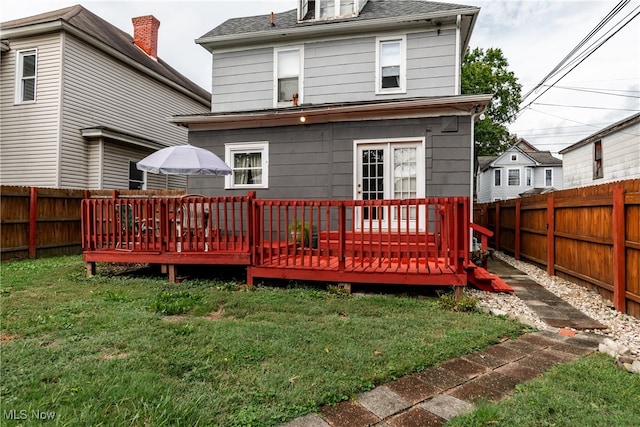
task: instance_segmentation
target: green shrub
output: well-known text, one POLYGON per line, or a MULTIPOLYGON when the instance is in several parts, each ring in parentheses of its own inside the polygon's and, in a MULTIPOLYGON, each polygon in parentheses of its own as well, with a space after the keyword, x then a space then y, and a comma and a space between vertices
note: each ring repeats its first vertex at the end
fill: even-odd
POLYGON ((477 312, 480 310, 478 308, 479 298, 473 297, 463 296, 457 301, 454 294, 449 293, 441 296, 438 301, 439 306, 444 310, 452 311, 457 312, 477 312))

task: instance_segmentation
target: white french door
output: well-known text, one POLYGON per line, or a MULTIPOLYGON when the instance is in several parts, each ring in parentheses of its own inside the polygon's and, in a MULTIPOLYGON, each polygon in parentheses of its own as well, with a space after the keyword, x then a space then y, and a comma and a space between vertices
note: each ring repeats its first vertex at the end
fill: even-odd
MULTIPOLYGON (((356 200, 400 199, 411 199, 425 197, 424 160, 423 140, 404 140, 386 141, 356 141, 355 150, 355 182, 354 194, 356 200)), ((367 228, 397 228, 398 223, 402 228, 407 222, 407 215, 412 228, 415 228, 416 212, 416 206, 408 207, 374 208, 364 207, 356 212, 359 228, 361 223, 367 228)), ((422 220, 420 226, 422 228, 422 220)))

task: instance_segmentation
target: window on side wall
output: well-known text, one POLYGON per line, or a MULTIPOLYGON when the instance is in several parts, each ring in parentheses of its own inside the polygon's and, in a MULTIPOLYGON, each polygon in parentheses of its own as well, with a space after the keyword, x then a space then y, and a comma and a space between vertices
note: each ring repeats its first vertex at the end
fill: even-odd
POLYGON ((231 143, 225 144, 225 161, 233 170, 232 174, 225 177, 225 189, 241 189, 268 188, 268 142, 252 142, 250 143, 231 143))
POLYGON ((406 93, 406 36, 400 36, 402 37, 378 38, 376 48, 377 55, 376 62, 376 94, 397 93, 406 93))
POLYGON ((546 187, 550 187, 553 186, 553 170, 551 169, 545 169, 545 185, 546 187))
POLYGON ((501 171, 500 169, 496 169, 495 171, 494 169, 494 186, 501 186, 501 171))
POLYGON ((593 174, 593 179, 599 179, 603 178, 603 162, 602 149, 602 145, 601 141, 596 141, 594 144, 594 151, 593 174))
POLYGON ((508 185, 511 186, 520 186, 520 170, 518 169, 509 169, 508 172, 508 185))
POLYGON ((532 169, 530 168, 528 168, 525 170, 526 174, 526 186, 532 186, 532 169))
POLYGON ((17 51, 16 89, 15 98, 15 103, 22 103, 35 102, 36 98, 37 68, 37 53, 36 49, 17 51))
POLYGON ((274 107, 291 106, 302 102, 302 88, 301 84, 302 76, 302 47, 289 47, 274 50, 275 75, 274 82, 274 107))
POLYGON ((138 169, 135 162, 129 160, 129 190, 142 190, 146 189, 146 175, 144 171, 138 169))

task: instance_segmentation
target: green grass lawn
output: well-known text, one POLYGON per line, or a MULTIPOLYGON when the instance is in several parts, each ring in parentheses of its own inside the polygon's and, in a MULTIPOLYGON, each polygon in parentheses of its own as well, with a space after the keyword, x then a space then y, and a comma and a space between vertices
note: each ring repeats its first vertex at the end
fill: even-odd
POLYGON ((595 353, 574 362, 556 366, 542 377, 518 386, 517 391, 512 397, 497 404, 481 404, 472 414, 455 418, 448 423, 446 427, 472 427, 499 426, 504 427, 551 426, 568 426, 635 427, 640 426, 640 375, 633 375, 615 366, 611 357, 599 353, 595 353))
POLYGON ((238 289, 234 282, 198 279, 170 285, 163 277, 110 274, 110 268, 101 265, 98 275, 87 279, 80 256, 3 263, 1 275, 1 370, 2 424, 16 423, 5 418, 26 416, 23 425, 41 425, 42 421, 34 418, 33 413, 54 413, 60 425, 138 425, 273 426, 367 390, 379 384, 497 342, 502 336, 517 336, 525 330, 521 324, 502 318, 478 313, 456 312, 442 309, 437 300, 386 296, 355 297, 318 289, 261 287, 238 289))

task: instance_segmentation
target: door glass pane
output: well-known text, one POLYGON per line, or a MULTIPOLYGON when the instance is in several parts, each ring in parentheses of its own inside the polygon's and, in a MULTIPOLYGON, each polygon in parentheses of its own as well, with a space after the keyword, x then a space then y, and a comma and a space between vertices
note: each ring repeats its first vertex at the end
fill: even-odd
MULTIPOLYGON (((362 150, 362 200, 376 200, 384 198, 384 149, 362 150)), ((379 209, 371 209, 368 207, 363 207, 363 219, 367 220, 371 219, 376 220, 381 217, 379 209)))
MULTIPOLYGON (((393 184, 393 199, 404 199, 417 198, 417 149, 414 147, 393 148, 393 184)), ((411 206, 409 212, 409 219, 415 219, 415 206, 411 206)), ((402 207, 400 211, 401 219, 406 219, 406 207, 402 207)))

